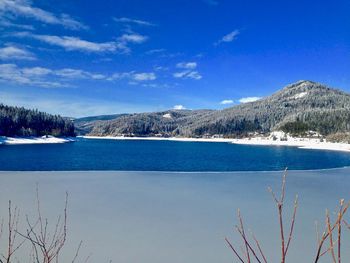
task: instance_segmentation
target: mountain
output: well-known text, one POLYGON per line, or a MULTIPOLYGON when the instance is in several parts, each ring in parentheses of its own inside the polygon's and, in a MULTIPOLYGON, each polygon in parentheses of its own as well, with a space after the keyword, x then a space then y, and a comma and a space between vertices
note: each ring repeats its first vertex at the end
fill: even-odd
POLYGON ((68 118, 64 118, 58 115, 53 115, 43 112, 36 110, 32 110, 26 109, 22 107, 17 107, 7 106, 0 103, 0 136, 41 136, 45 135, 62 136, 75 136, 74 125, 72 121, 68 118))
POLYGON ((172 110, 160 112, 133 114, 126 114, 113 119, 105 120, 96 120, 89 122, 90 128, 89 135, 102 136, 130 135, 135 136, 174 136, 197 137, 218 135, 226 137, 239 137, 254 133, 267 133, 274 130, 281 130, 295 134, 300 134, 310 130, 316 131, 323 135, 326 135, 350 131, 350 94, 312 81, 299 81, 286 87, 270 96, 254 102, 242 104, 222 110, 172 110))
POLYGON ((163 136, 171 136, 182 135, 180 132, 180 128, 191 124, 197 117, 201 117, 211 113, 211 110, 199 110, 195 111, 187 110, 168 110, 168 111, 149 113, 127 114, 123 114, 114 119, 105 121, 98 118, 90 122, 84 123, 84 127, 80 123, 76 123, 77 131, 87 127, 91 130, 88 135, 107 136, 129 135, 148 136, 159 134, 163 136))
POLYGON ((96 125, 101 121, 114 120, 120 117, 127 115, 128 114, 113 114, 111 115, 106 115, 92 116, 79 118, 73 119, 73 120, 75 127, 76 132, 80 135, 82 135, 89 134, 96 125))
POLYGON ((324 135, 337 132, 349 131, 350 127, 350 94, 326 86, 321 84, 309 81, 299 81, 286 87, 270 96, 255 102, 243 104, 237 106, 213 113, 209 118, 198 120, 195 126, 189 128, 196 134, 210 133, 209 134, 238 134, 249 132, 269 132, 273 130, 283 130, 287 132, 294 132, 300 127, 300 131, 312 130, 317 131, 324 135))

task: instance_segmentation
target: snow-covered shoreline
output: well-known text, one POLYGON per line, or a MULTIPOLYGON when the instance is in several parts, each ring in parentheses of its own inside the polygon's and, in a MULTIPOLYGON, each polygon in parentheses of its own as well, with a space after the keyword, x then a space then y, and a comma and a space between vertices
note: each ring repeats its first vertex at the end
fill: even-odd
POLYGON ((72 142, 75 140, 72 138, 60 138, 52 136, 44 136, 42 137, 0 137, 0 145, 14 145, 33 144, 55 144, 72 142))
POLYGON ((239 139, 219 138, 197 138, 175 137, 164 138, 162 137, 127 137, 119 136, 115 137, 111 136, 80 136, 81 138, 90 139, 98 139, 121 140, 151 140, 172 141, 195 142, 214 142, 229 143, 245 145, 277 146, 288 146, 297 147, 303 149, 328 150, 335 151, 339 151, 350 152, 350 144, 344 143, 336 143, 324 141, 318 138, 298 138, 288 137, 287 140, 282 140, 279 138, 274 140, 273 138, 269 137, 256 137, 239 139))
POLYGON ((254 145, 279 146, 288 146, 297 147, 303 149, 313 149, 322 150, 339 151, 350 152, 350 144, 346 143, 341 143, 327 142, 325 138, 324 140, 321 135, 316 132, 312 131, 308 132, 310 136, 305 138, 301 137, 294 137, 289 134, 282 131, 273 131, 268 137, 256 136, 251 138, 237 139, 232 142, 237 144, 254 145))
POLYGON ((233 142, 234 140, 235 139, 217 138, 198 138, 178 137, 134 137, 114 136, 79 136, 77 137, 88 139, 99 139, 120 140, 147 140, 168 141, 174 141, 193 142, 233 142))
POLYGON ((350 144, 344 143, 335 143, 331 142, 321 141, 317 139, 301 138, 294 138, 287 141, 274 140, 263 138, 255 137, 257 138, 234 139, 232 143, 236 144, 249 145, 275 146, 288 146, 297 147, 303 149, 327 150, 335 151, 339 151, 350 152, 350 144))

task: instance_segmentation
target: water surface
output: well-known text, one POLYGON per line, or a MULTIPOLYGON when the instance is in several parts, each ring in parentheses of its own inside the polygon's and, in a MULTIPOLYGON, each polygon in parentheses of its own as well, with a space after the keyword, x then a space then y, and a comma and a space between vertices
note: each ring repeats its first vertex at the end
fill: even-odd
MULTIPOLYGON (((238 238, 233 232, 234 226, 237 222, 235 218, 236 209, 240 208, 246 223, 246 227, 252 229, 260 240, 270 262, 279 262, 279 237, 276 207, 266 187, 271 186, 278 192, 282 172, 191 173, 147 172, 95 172, 0 172, 0 218, 7 214, 7 200, 11 199, 20 208, 22 216, 27 214, 31 217, 35 210, 35 185, 39 182, 42 212, 52 222, 55 217, 63 208, 65 191, 69 191, 69 200, 68 241, 61 258, 65 262, 70 262, 79 241, 83 239, 84 245, 80 255, 92 254, 91 263, 108 262, 111 258, 114 262, 129 263, 141 262, 146 263, 205 263, 234 262, 232 254, 224 242, 224 237, 228 236, 234 244, 238 245, 238 238)), ((297 217, 295 237, 291 246, 289 262, 312 262, 316 247, 315 221, 324 222, 324 212, 326 207, 334 212, 340 198, 350 199, 350 170, 346 168, 320 171, 290 171, 287 183, 286 215, 290 214, 294 194, 299 194, 300 206, 297 217)), ((350 257, 349 244, 350 231, 344 229, 344 263, 350 257)), ((322 262, 331 262, 328 256, 322 262)), ((18 255, 22 260, 28 255, 18 255)), ((4 243, 0 243, 1 250, 4 243)))
POLYGON ((294 170, 319 169, 350 166, 350 154, 345 152, 300 149, 295 147, 238 145, 230 143, 194 142, 157 141, 139 140, 106 140, 80 139, 76 142, 65 144, 25 145, 0 146, 0 170, 44 171, 79 170, 111 170, 134 171, 262 171, 281 170, 287 167, 294 170))

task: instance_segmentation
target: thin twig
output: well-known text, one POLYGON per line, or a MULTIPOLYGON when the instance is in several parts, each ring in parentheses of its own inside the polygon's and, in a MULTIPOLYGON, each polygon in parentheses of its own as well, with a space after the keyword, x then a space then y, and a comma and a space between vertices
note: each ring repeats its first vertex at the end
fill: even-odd
POLYGON ((240 262, 245 263, 241 256, 240 256, 236 250, 227 238, 225 236, 225 240, 228 245, 232 251, 233 251, 236 256, 240 261, 240 262))
POLYGON ((331 253, 333 262, 336 263, 336 260, 334 250, 333 238, 332 233, 330 219, 329 211, 327 209, 326 211, 326 223, 327 229, 329 236, 330 245, 329 250, 331 253))
POLYGON ((296 195, 294 203, 294 207, 292 219, 291 224, 289 235, 285 251, 285 255, 287 254, 290 244, 290 243, 292 239, 293 233, 295 222, 296 216, 298 205, 298 195, 296 195))
POLYGON ((260 253, 265 263, 267 263, 267 260, 262 250, 260 243, 257 239, 253 233, 252 236, 256 244, 256 246, 257 246, 260 253))
POLYGON ((240 229, 238 228, 237 228, 241 235, 244 241, 246 252, 247 258, 247 262, 249 263, 251 262, 250 257, 249 249, 248 247, 249 245, 245 236, 244 226, 243 224, 243 220, 239 209, 238 208, 237 216, 239 220, 240 225, 240 229))
POLYGON ((252 253, 256 260, 260 263, 261 263, 261 261, 258 257, 256 253, 247 240, 246 237, 242 231, 237 225, 236 228, 239 233, 243 239, 247 247, 252 253))

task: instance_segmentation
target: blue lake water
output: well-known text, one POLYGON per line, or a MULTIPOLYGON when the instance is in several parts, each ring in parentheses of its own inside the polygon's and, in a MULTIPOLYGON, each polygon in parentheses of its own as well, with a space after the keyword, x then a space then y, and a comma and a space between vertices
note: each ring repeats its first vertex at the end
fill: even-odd
POLYGON ((78 170, 109 170, 132 171, 266 171, 281 170, 287 167, 292 170, 320 169, 350 166, 350 154, 343 152, 299 149, 295 147, 261 146, 237 145, 229 143, 155 141, 141 140, 106 140, 78 139, 78 141, 66 144, 24 145, 0 146, 0 170, 7 171, 47 171, 78 170))

